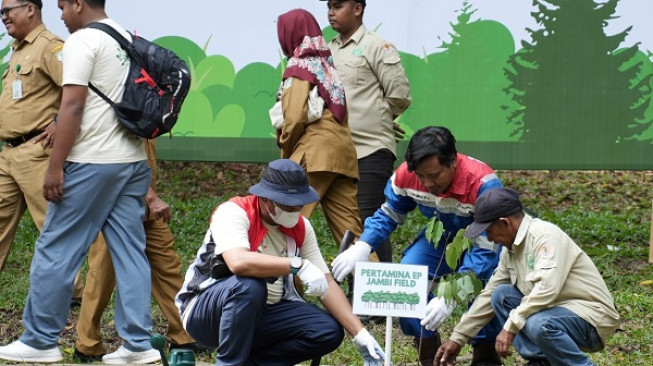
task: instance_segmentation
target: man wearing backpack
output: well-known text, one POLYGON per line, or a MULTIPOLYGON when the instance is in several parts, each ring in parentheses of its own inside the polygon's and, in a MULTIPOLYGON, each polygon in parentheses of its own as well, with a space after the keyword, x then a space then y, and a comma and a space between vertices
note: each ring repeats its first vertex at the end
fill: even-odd
POLYGON ((379 345, 354 314, 342 290, 334 280, 320 252, 315 233, 308 219, 300 215, 303 206, 319 200, 319 195, 309 184, 305 171, 300 165, 289 159, 281 159, 270 162, 259 183, 249 188, 250 196, 233 198, 217 207, 211 217, 209 228, 195 260, 188 269, 184 284, 176 299, 185 328, 192 337, 202 344, 217 348, 217 365, 294 365, 307 360, 315 359, 336 349, 343 339, 343 327, 353 338, 354 344, 363 357, 365 366, 382 366, 384 354, 379 345), (294 284, 297 279, 306 287, 305 295, 316 296, 328 313, 304 301, 296 290, 294 284))
POLYGON ((104 0, 58 0, 63 20, 71 34, 64 44, 63 91, 58 117, 57 133, 44 183, 43 193, 49 204, 43 229, 36 243, 30 274, 30 286, 22 320, 24 331, 19 340, 0 348, 0 359, 31 363, 59 362, 63 358, 58 346, 60 334, 66 324, 74 276, 82 264, 91 243, 101 230, 109 247, 117 278, 116 327, 124 343, 116 352, 105 356, 105 363, 121 364, 154 362, 161 358, 149 343, 151 330, 150 307, 150 267, 145 254, 145 234, 143 224, 145 197, 149 187, 151 171, 147 166, 145 150, 141 139, 127 131, 118 123, 116 115, 109 104, 87 88, 90 82, 113 100, 120 98, 125 86, 115 80, 125 80, 130 67, 127 55, 109 35, 96 29, 81 29, 88 23, 100 21, 112 26, 126 37, 130 37, 126 31, 106 15, 104 0))

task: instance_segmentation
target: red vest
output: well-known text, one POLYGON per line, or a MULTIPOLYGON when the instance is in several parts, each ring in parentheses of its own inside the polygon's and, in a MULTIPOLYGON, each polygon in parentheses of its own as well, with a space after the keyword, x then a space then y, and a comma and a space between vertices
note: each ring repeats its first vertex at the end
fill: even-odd
MULTIPOLYGON (((260 244, 267 233, 267 228, 264 226, 260 216, 258 196, 251 195, 244 197, 234 197, 229 200, 245 210, 249 220, 250 224, 248 231, 248 235, 250 244, 250 251, 256 252, 260 244)), ((306 231, 304 219, 301 215, 295 227, 290 228, 286 228, 280 225, 279 230, 283 233, 293 238, 298 248, 300 248, 304 240, 306 231)))

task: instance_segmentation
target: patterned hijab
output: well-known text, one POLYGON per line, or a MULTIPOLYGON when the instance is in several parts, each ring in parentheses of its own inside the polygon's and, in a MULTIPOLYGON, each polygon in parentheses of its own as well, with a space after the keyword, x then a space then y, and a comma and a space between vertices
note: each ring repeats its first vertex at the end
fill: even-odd
POLYGON ((295 9, 279 16, 277 23, 279 41, 283 52, 288 58, 287 66, 283 75, 284 80, 290 77, 296 77, 309 82, 317 86, 319 94, 325 102, 325 107, 331 111, 339 123, 343 124, 347 113, 344 88, 339 75, 334 65, 332 56, 316 20, 310 13, 302 9, 295 9))

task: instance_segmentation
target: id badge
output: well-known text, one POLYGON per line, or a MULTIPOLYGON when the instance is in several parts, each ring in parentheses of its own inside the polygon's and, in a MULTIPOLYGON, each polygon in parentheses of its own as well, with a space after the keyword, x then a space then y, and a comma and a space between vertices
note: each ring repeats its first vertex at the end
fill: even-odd
POLYGON ((12 81, 12 96, 14 100, 21 99, 23 96, 22 81, 19 79, 12 81))

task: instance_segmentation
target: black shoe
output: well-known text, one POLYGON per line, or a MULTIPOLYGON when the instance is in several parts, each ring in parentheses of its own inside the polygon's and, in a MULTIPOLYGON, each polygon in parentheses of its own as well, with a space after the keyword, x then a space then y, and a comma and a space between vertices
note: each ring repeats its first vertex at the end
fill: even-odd
POLYGON ((527 362, 526 366, 551 366, 551 364, 548 360, 544 359, 531 359, 527 362))
POLYGON ((170 350, 175 349, 187 349, 191 350, 196 354, 205 353, 209 353, 213 351, 213 348, 204 345, 197 342, 182 344, 177 344, 173 342, 170 342, 170 346, 169 348, 170 350))
POLYGON ((82 298, 80 297, 73 297, 71 301, 71 309, 77 308, 81 307, 82 298))
POLYGON ((359 315, 359 319, 364 325, 375 324, 385 324, 386 320, 386 316, 379 316, 361 315, 360 317, 359 315))
POLYGON ((73 359, 75 359, 81 362, 82 363, 88 363, 101 362, 104 354, 98 355, 87 355, 81 352, 76 348, 75 347, 73 355, 73 359))

